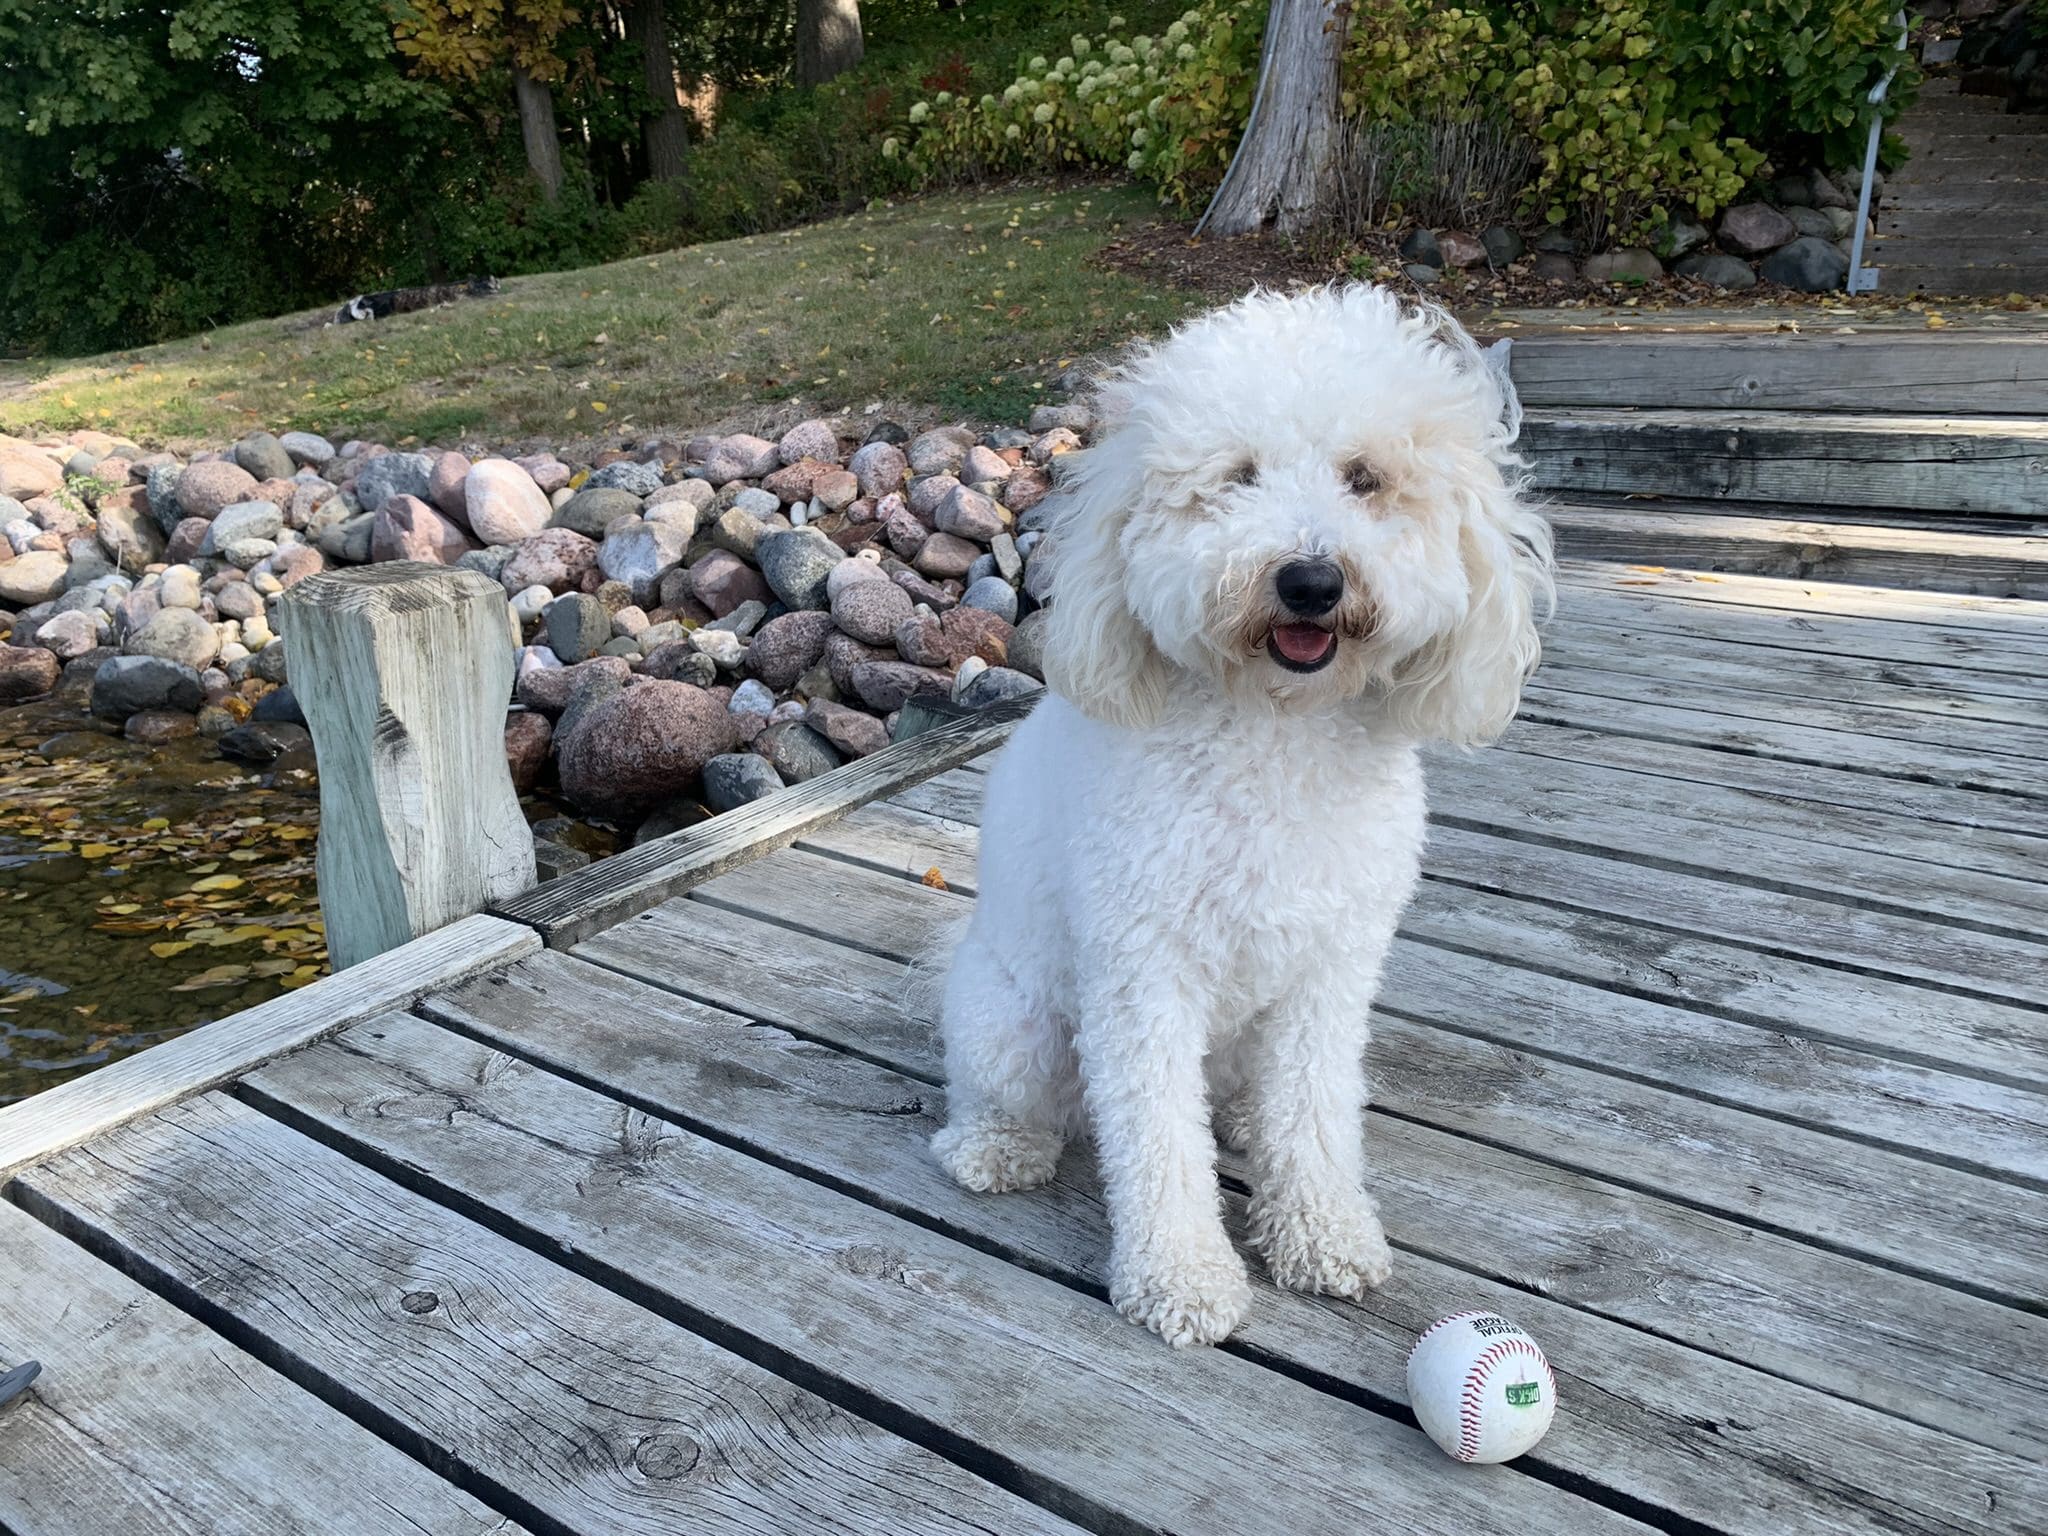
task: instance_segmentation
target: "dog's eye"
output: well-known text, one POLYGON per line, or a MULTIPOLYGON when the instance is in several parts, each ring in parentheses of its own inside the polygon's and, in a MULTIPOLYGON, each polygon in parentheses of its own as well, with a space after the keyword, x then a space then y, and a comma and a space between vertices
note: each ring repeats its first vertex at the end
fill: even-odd
POLYGON ((1256 485, 1258 474, 1256 462, 1247 460, 1234 467, 1227 476, 1227 482, 1232 485, 1246 487, 1256 485))
POLYGON ((1344 467, 1344 477, 1349 494, 1360 497, 1368 496, 1381 488, 1382 482, 1377 472, 1364 460, 1356 460, 1344 467))

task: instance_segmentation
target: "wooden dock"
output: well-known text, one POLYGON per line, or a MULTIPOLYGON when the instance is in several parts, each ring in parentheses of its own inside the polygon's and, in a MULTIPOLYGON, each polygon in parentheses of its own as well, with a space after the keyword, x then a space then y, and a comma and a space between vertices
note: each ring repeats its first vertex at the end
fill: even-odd
MULTIPOLYGON (((913 961, 974 899, 985 765, 1029 700, 940 727, 783 793, 528 890, 382 953, 314 985, 0 1110, 0 1370, 36 1358, 44 1374, 0 1416, 0 1536, 531 1531, 539 1536, 748 1532, 1590 1533, 1657 1528, 1692 1536, 2037 1536, 2048 1527, 2048 513, 2048 338, 1753 338, 1707 347, 1682 330, 1573 348, 1552 337, 1516 353, 1533 446, 1568 554, 1543 665, 1501 745, 1433 762, 1431 846, 1373 1024, 1369 1175, 1398 1255, 1392 1279, 1360 1305, 1257 1287, 1249 1319, 1222 1348, 1172 1352, 1105 1300, 1106 1224, 1085 1147, 1043 1191, 983 1198, 957 1189, 926 1150, 945 1108, 939 1054, 913 961), (1555 1428, 1516 1463, 1461 1467, 1428 1444, 1405 1406, 1404 1356, 1430 1320, 1476 1306, 1504 1312, 1543 1342, 1561 1385, 1555 1428)), ((432 890, 368 816, 322 832, 355 844, 408 933, 433 927, 483 866, 442 860, 432 890)), ((406 804, 452 787, 443 763, 489 758, 495 697, 383 772, 406 804)), ((1221 1152, 1232 1223, 1243 1230, 1243 1165, 1221 1152)), ((487 824, 476 804, 442 793, 443 825, 487 824)), ((389 629, 351 643, 425 645, 389 629)))
POLYGON ((598 867, 0 1114, 0 1366, 33 1355, 45 1375, 0 1421, 0 1528, 26 1536, 142 1531, 1395 1531, 1668 1529, 1744 1533, 2038 1532, 2048 1491, 2048 659, 2048 604, 1584 566, 1570 568, 1549 660, 1501 747, 1437 763, 1429 874, 1394 955, 1372 1049, 1371 1175, 1400 1255, 1393 1280, 1361 1307, 1267 1287, 1225 1348, 1178 1354, 1115 1315, 1103 1297, 1106 1229, 1085 1151, 1043 1192, 978 1198, 953 1187, 925 1151, 944 1104, 937 1051, 908 970, 930 933, 973 899, 982 760, 1008 725, 957 725, 863 761, 864 780, 790 795, 598 867), (1544 1342, 1561 1380, 1557 1426, 1529 1457, 1499 1468, 1458 1467, 1428 1445, 1402 1406, 1404 1351, 1428 1320, 1471 1306, 1502 1310, 1544 1342))

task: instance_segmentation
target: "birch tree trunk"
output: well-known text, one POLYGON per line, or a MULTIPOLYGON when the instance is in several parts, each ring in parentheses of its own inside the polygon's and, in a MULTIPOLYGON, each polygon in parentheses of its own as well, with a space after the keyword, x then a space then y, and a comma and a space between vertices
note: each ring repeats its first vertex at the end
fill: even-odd
POLYGON ((627 24, 642 53, 644 82, 655 113, 643 126, 649 178, 659 181, 674 181, 685 175, 689 138, 689 119, 682 102, 666 31, 666 20, 661 0, 639 0, 628 9, 627 24))
POLYGON ((1232 235, 1255 230, 1274 220, 1283 234, 1308 229, 1322 210, 1331 185, 1331 162, 1337 135, 1341 56, 1351 8, 1341 0, 1271 0, 1262 55, 1260 84, 1249 121, 1227 173, 1197 229, 1198 234, 1232 235))
POLYGON ((549 87, 515 63, 512 68, 515 95, 526 157, 530 168, 542 184, 548 201, 553 202, 559 195, 563 174, 555 112, 549 87))
POLYGON ((862 61, 864 50, 858 0, 798 0, 796 34, 796 77, 800 85, 811 86, 822 84, 862 61))

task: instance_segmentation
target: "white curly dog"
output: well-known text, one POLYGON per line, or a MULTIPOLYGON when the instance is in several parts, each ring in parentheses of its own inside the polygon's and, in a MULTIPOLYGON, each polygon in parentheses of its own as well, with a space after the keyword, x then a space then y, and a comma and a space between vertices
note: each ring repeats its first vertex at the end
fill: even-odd
POLYGON ((934 1152, 971 1191, 1025 1190, 1049 1181, 1068 1137, 1091 1125, 1113 1234, 1110 1292, 1119 1310, 1179 1346, 1223 1340, 1249 1306, 1247 1270, 1225 1231, 1212 1134, 1249 1155, 1249 1236, 1279 1284, 1355 1297, 1389 1275, 1391 1254, 1364 1179, 1365 1041, 1385 954, 1417 877, 1425 820, 1419 742, 1479 743, 1505 728, 1539 652, 1536 624, 1552 602, 1550 529, 1520 495, 1513 392, 1469 336, 1444 313, 1356 285, 1287 297, 1260 293, 1191 323, 1114 375, 1101 391, 1105 436, 1063 475, 1044 657, 1052 692, 1019 729, 988 775, 978 904, 946 972, 942 1015, 951 1110, 934 1152))

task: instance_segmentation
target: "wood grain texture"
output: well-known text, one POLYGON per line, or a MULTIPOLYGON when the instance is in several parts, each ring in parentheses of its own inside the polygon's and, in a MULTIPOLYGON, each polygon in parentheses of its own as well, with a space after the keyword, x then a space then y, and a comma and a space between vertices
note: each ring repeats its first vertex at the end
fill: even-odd
POLYGON ((1096 1528, 1228 1533, 1339 1530, 1368 1508, 1392 1530, 1466 1535, 1508 1500, 1531 1528, 1599 1532, 1643 1527, 1507 1467, 1477 1477, 1443 1457, 1415 1430, 1227 1352, 1169 1350, 1100 1301, 720 1143, 439 1029, 373 1026, 253 1077, 251 1087, 363 1154, 398 1160, 453 1201, 482 1203, 530 1243, 573 1250, 579 1265, 688 1312, 749 1350, 973 1452, 1050 1506, 1096 1528), (436 1107, 457 1094, 464 1112, 451 1118, 436 1107))
POLYGON ((165 1536, 332 1536, 336 1532, 452 1536, 518 1536, 516 1526, 22 1211, 0 1202, 0 1362, 39 1358, 44 1369, 30 1395, 0 1413, 0 1528, 28 1536, 100 1536, 123 1531, 165 1536))
MULTIPOLYGON (((2024 1307, 2048 1304, 2038 1258, 2048 1252, 2048 1098, 1835 1050, 1809 1066, 1813 1046, 1402 940, 1391 954, 1377 1009, 1371 1058, 1378 1102, 1393 1114, 1507 1146, 1655 1194, 1672 1193, 1704 1208, 2024 1307), (1900 1102, 1873 1117, 1865 1102, 1897 1087, 1900 1102), (1841 1132, 1893 1144, 1885 1150, 1841 1140, 1841 1132), (1975 1173, 1928 1162, 1929 1157, 1977 1163, 1975 1173)), ((927 950, 962 913, 965 898, 791 851, 752 864, 695 893, 695 898, 840 943, 889 948, 886 958, 908 961, 927 950)))
POLYGON ((1573 558, 1618 563, 1666 564, 1695 571, 1730 572, 2030 599, 2048 598, 2048 540, 2020 533, 2002 536, 1961 534, 1833 522, 1738 516, 1709 510, 1675 509, 1654 502, 1615 506, 1552 505, 1545 508, 1561 553, 1573 558))
POLYGON ((1534 485, 1543 490, 1613 494, 1640 492, 1744 501, 1789 501, 1841 509, 1890 508, 2037 519, 2048 515, 2048 423, 2017 418, 1869 417, 1805 414, 1789 418, 1770 412, 1571 409, 1536 409, 1525 413, 1518 447, 1532 466, 1534 485))
MULTIPOLYGON (((2038 658, 2044 625, 2048 623, 2048 603, 1935 592, 1910 592, 1849 584, 1806 582, 1759 576, 1715 576, 1608 566, 1592 562, 1564 561, 1559 575, 1568 587, 1624 594, 1640 599, 1655 595, 1691 603, 1752 608, 1796 614, 1808 623, 1832 628, 1836 619, 1867 619, 1917 627, 1927 639, 1960 643, 1973 640, 1986 651, 2038 658)), ((1887 642, 1912 637, 1882 630, 1887 642)), ((2048 421, 2039 430, 2048 437, 2048 421)))
POLYGON ((756 855, 790 844, 810 829, 926 776, 996 748, 1031 708, 1032 697, 1005 702, 885 748, 811 780, 679 832, 649 842, 560 877, 492 908, 499 916, 536 928, 551 947, 568 947, 592 933, 756 855))
MULTIPOLYGON (((1070 1528, 936 1457, 420 1196, 246 1106, 212 1094, 162 1112, 22 1175, 24 1200, 146 1274, 230 1333, 253 1331, 287 1367, 395 1435, 492 1490, 495 1501, 588 1536, 690 1532, 1054 1532, 1070 1528)), ((433 1083, 402 1074, 358 1113, 441 1127, 492 1095, 493 1082, 433 1083)), ((666 1132, 614 1104, 592 1177, 630 1185, 666 1132)))
POLYGON ((1511 376, 1525 405, 1536 407, 1682 408, 1705 411, 1762 410, 1948 415, 2048 415, 2048 337, 1878 333, 1872 335, 1782 334, 1518 336, 1511 350, 1511 376))
MULTIPOLYGON (((2003 1513, 2038 1495, 2042 1470, 1406 1251, 1389 1282, 1355 1305, 1305 1297, 1256 1282, 1252 1308, 1229 1347, 1280 1361, 1378 1401, 1405 1401, 1404 1359, 1415 1334, 1433 1318, 1474 1306, 1504 1311, 1542 1338, 1561 1375, 1565 1412, 1527 1460, 1713 1528, 1754 1536, 1833 1536, 1837 1531, 2010 1530, 2003 1513)), ((1049 1187, 994 1200, 962 1192, 931 1159, 926 1142, 945 1114, 942 1089, 721 1011, 666 996, 628 978, 551 951, 422 1001, 421 1010, 489 1043, 550 1067, 874 1203, 1100 1295, 1104 1287, 1108 1236, 1087 1149, 1075 1148, 1049 1187), (565 1012, 589 1022, 568 1042, 555 1023, 565 1012)), ((698 889, 695 899, 771 866, 817 862, 786 851, 698 889)), ((1232 1195, 1228 1219, 1242 1240, 1242 1198, 1232 1195)))
POLYGON ((339 971, 518 893, 536 883, 533 843, 503 751, 505 709, 512 689, 516 644, 502 586, 482 573, 416 562, 391 562, 354 570, 326 572, 299 583, 283 598, 282 626, 294 689, 312 732, 320 769, 321 809, 317 870, 330 952, 339 971))
MULTIPOLYGON (((1488 1276, 1988 1446, 2033 1458, 2048 1453, 2048 1408, 2030 1384, 2048 1365, 2048 1328, 2038 1316, 1764 1231, 1743 1222, 1577 1171, 1507 1144, 1478 1140, 1391 1114, 1375 1113, 1368 1137, 1369 1178, 1391 1232, 1418 1250, 1488 1276)), ((849 948, 729 912, 698 914, 703 904, 686 898, 580 946, 577 953, 648 982, 854 1052, 900 1072, 937 1080, 940 1064, 928 1016, 906 1015, 903 966, 849 948), (775 964, 743 968, 699 937, 749 924, 758 930, 756 954, 772 942, 775 964), (816 986, 777 986, 771 970, 830 981, 816 986), (922 1050, 907 1054, 893 1042, 918 1027, 926 1032, 922 1050)), ((1236 1171, 1236 1158, 1223 1153, 1218 1165, 1236 1171)))
POLYGON ((262 1060, 299 1047, 354 1020, 407 1003, 426 989, 509 961, 540 946, 532 931, 482 915, 462 920, 354 968, 201 1027, 0 1109, 0 1180, 28 1163, 89 1139, 121 1123, 234 1078, 262 1060))

